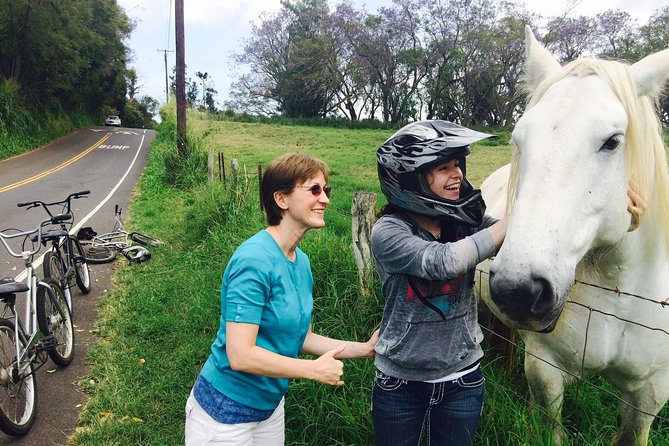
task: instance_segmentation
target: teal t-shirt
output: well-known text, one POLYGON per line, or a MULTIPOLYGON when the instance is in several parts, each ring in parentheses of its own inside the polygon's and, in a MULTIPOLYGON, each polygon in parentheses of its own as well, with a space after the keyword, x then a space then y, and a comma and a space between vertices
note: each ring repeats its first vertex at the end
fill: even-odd
POLYGON ((221 312, 220 325, 217 337, 211 347, 211 353, 201 372, 205 379, 228 398, 250 407, 263 410, 274 409, 287 391, 289 379, 269 377, 231 370, 226 351, 226 321, 255 324, 259 325, 256 345, 281 355, 296 358, 300 352, 310 325, 313 306, 312 286, 313 280, 308 257, 298 248, 295 261, 288 260, 269 232, 263 230, 241 244, 231 258, 223 275, 221 294, 221 312))

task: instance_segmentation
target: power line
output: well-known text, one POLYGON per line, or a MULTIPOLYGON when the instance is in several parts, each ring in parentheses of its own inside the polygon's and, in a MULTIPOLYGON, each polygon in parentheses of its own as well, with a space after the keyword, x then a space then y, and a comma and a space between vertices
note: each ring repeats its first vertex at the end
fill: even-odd
POLYGON ((166 47, 169 51, 170 46, 171 22, 172 10, 173 12, 172 4, 172 0, 170 0, 170 2, 168 11, 168 15, 167 36, 167 42, 166 47))

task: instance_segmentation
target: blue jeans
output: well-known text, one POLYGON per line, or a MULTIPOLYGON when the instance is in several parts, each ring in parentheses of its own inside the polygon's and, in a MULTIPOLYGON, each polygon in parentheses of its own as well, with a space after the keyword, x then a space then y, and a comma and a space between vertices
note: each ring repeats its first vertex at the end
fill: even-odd
POLYGON ((456 380, 438 383, 430 383, 403 380, 386 375, 377 370, 372 395, 372 418, 375 434, 375 446, 417 446, 424 428, 426 445, 445 446, 464 446, 472 444, 479 424, 484 398, 484 379, 480 366, 477 369, 456 380))

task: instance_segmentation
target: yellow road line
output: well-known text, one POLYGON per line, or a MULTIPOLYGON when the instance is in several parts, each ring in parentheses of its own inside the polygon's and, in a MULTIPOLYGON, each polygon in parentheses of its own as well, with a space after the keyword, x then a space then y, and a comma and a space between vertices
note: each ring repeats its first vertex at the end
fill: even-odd
POLYGON ((112 133, 108 133, 105 136, 87 149, 79 154, 55 167, 31 177, 0 188, 0 193, 2 193, 40 179, 58 171, 66 167, 82 158, 102 144, 110 137, 112 133))

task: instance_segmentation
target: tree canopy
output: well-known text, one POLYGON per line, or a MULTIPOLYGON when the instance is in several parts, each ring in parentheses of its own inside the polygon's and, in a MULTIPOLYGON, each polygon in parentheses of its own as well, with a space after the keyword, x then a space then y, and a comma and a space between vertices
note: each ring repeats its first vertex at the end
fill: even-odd
POLYGON ((18 94, 23 104, 29 108, 53 113, 81 111, 93 117, 112 112, 121 115, 127 125, 142 125, 144 117, 135 122, 133 117, 139 109, 132 109, 139 104, 145 108, 153 106, 151 100, 135 98, 138 86, 136 73, 126 67, 130 57, 130 51, 125 42, 133 28, 131 21, 115 0, 2 0, 0 5, 0 89, 7 92, 12 84, 12 94, 18 94))
MULTIPOLYGON (((502 0, 436 0, 428 3, 415 0, 396 0, 372 13, 357 9, 346 0, 331 10, 326 0, 282 0, 280 11, 261 15, 238 53, 233 56, 236 65, 248 68, 233 85, 233 100, 226 104, 229 108, 257 114, 280 114, 290 117, 343 116, 351 120, 376 119, 395 124, 409 120, 437 118, 453 120, 468 125, 511 126, 517 116, 522 99, 518 93, 523 63, 524 28, 527 23, 535 30, 545 46, 564 63, 583 56, 605 57, 635 62, 645 55, 669 47, 669 6, 656 11, 646 24, 640 25, 628 13, 618 10, 609 10, 594 17, 572 17, 567 10, 563 15, 546 19, 518 5, 502 0), (542 33, 539 23, 546 23, 542 33)), ((669 106, 665 98, 663 105, 663 119, 669 122, 669 106)))

